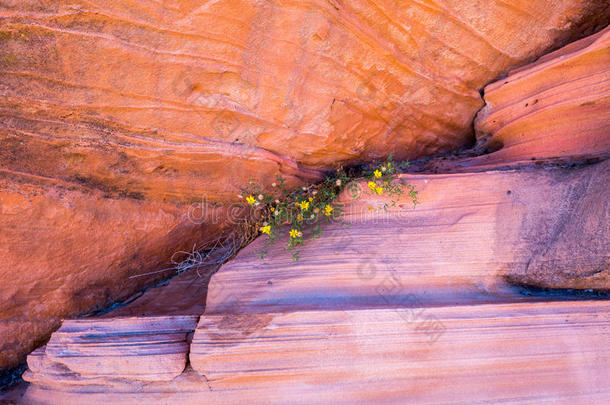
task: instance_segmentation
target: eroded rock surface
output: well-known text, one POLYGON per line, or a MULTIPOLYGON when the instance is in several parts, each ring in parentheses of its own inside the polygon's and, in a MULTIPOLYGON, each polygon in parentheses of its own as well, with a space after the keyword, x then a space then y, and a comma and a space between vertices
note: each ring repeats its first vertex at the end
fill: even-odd
POLYGON ((296 2, 251 0, 200 2, 29 0, 1 2, 0 13, 0 277, 3 283, 0 293, 0 368, 17 364, 59 324, 59 319, 90 311, 133 292, 152 279, 128 279, 135 274, 165 267, 174 253, 215 237, 231 214, 213 204, 229 202, 251 175, 269 184, 276 173, 284 174, 291 186, 318 179, 329 165, 378 158, 393 151, 398 158, 430 155, 470 143, 473 116, 482 105, 479 88, 509 69, 536 58, 549 49, 596 29, 608 20, 609 9, 604 0, 479 1, 415 2, 296 2), (190 207, 195 202, 208 213, 192 222, 190 207))
POLYGON ((143 1, 130 2, 36 1, 3 3, 2 53, 4 137, 25 142, 8 149, 19 157, 28 155, 29 163, 5 164, 18 170, 65 178, 80 176, 142 194, 180 200, 201 192, 219 199, 231 197, 249 170, 262 174, 299 163, 320 168, 346 160, 380 158, 392 152, 401 157, 425 156, 461 146, 470 141, 473 116, 482 105, 479 89, 510 68, 539 56, 550 48, 607 22, 610 11, 604 0, 540 0, 524 2, 453 0, 438 4, 390 1, 373 4, 362 0, 338 3, 237 0, 168 5, 143 1), (218 184, 227 169, 233 171, 232 184, 218 184))
POLYGON ((512 71, 507 77, 485 87, 484 94, 486 105, 477 115, 475 127, 479 140, 486 140, 488 149, 499 151, 466 162, 465 167, 494 165, 500 163, 519 163, 543 159, 576 160, 610 158, 610 42, 610 26, 602 31, 544 56, 534 63, 512 71))
MULTIPOLYGON (((610 302, 567 302, 559 302, 454 306, 435 308, 394 308, 341 311, 302 311, 249 315, 202 315, 190 348, 190 367, 176 379, 150 382, 138 381, 135 375, 113 378, 96 374, 102 370, 81 358, 80 367, 88 372, 81 376, 65 369, 37 368, 38 358, 46 355, 35 353, 29 356, 30 370, 25 378, 33 382, 24 398, 32 405, 129 403, 173 404, 184 403, 207 404, 237 404, 246 401, 253 404, 392 403, 439 403, 449 401, 457 403, 517 401, 521 403, 592 401, 607 402, 610 398, 608 386, 610 351, 607 344, 610 315, 610 302)), ((158 362, 148 349, 134 346, 132 354, 139 350, 140 367, 149 365, 151 370, 170 365, 158 362)), ((115 365, 117 372, 124 373, 139 367, 125 368, 125 359, 99 359, 115 365)), ((95 354, 102 355, 111 335, 89 346, 95 354)), ((105 320, 107 332, 124 321, 119 319, 105 320)), ((78 335, 67 331, 66 338, 75 339, 78 335)), ((154 326, 145 329, 154 337, 154 326)))
MULTIPOLYGON (((106 198, 103 192, 68 185, 58 180, 38 178, 34 184, 19 181, 20 176, 0 177, 0 222, 2 229, 0 233, 0 341, 0 365, 16 364, 22 361, 25 355, 44 342, 51 332, 59 326, 61 319, 99 309, 140 289, 156 277, 164 277, 168 273, 130 279, 135 275, 171 266, 170 260, 176 251, 192 249, 193 245, 221 232, 226 223, 220 220, 203 225, 188 220, 188 211, 183 207, 159 201, 112 198, 106 198)), ((226 210, 209 208, 210 215, 227 216, 226 210)))
POLYGON ((406 175, 402 178, 417 188, 420 204, 415 208, 405 199, 384 211, 381 207, 392 199, 367 195, 365 190, 359 200, 353 200, 349 190, 342 197, 346 211, 343 218, 349 226, 334 222, 326 227, 320 238, 309 240, 300 250, 300 261, 293 262, 281 241, 267 249, 266 259, 261 260, 256 252, 264 247, 265 237, 260 238, 240 252, 236 258, 223 266, 210 282, 206 311, 213 313, 246 313, 279 310, 376 307, 394 303, 398 305, 446 305, 458 303, 511 301, 521 299, 509 282, 553 288, 610 289, 610 270, 607 247, 610 243, 609 200, 610 160, 599 164, 577 169, 538 169, 438 175, 406 175))
POLYGON ((270 315, 264 323, 255 328, 243 320, 230 323, 231 315, 203 316, 193 338, 190 357, 192 367, 207 378, 211 387, 229 402, 240 402, 230 392, 237 389, 253 390, 259 403, 280 403, 282 398, 301 403, 443 403, 501 402, 514 399, 522 402, 548 400, 560 402, 572 397, 577 401, 593 398, 604 401, 610 399, 610 389, 603 382, 610 374, 603 362, 610 360, 610 349, 601 347, 608 338, 610 302, 561 303, 464 306, 436 308, 403 308, 349 311, 294 312, 270 315))
POLYGON ((381 208, 389 199, 364 192, 354 201, 350 189, 342 197, 345 224, 329 223, 319 238, 307 241, 296 263, 280 242, 269 249, 264 261, 255 252, 265 239, 260 237, 212 276, 205 313, 198 316, 172 317, 101 318, 67 322, 52 336, 48 346, 29 355, 26 380, 32 382, 24 398, 31 405, 124 404, 143 402, 154 404, 236 404, 246 402, 257 404, 395 403, 552 402, 609 402, 608 381, 610 300, 573 301, 546 296, 532 297, 508 282, 537 276, 536 283, 555 283, 562 287, 603 289, 609 286, 606 246, 608 242, 608 190, 601 187, 610 177, 610 161, 574 169, 538 169, 435 175, 403 175, 403 179, 418 187, 420 204, 415 210, 405 198, 386 210, 381 208), (578 232, 582 244, 572 244, 571 232, 578 232))
POLYGON ((95 319, 63 321, 62 325, 51 337, 48 343, 31 354, 28 359, 30 374, 34 373, 38 379, 49 379, 59 383, 75 380, 83 383, 89 380, 93 385, 101 380, 170 381, 182 373, 186 367, 189 342, 186 336, 194 331, 198 316, 167 316, 163 317, 122 318, 109 320, 95 319))

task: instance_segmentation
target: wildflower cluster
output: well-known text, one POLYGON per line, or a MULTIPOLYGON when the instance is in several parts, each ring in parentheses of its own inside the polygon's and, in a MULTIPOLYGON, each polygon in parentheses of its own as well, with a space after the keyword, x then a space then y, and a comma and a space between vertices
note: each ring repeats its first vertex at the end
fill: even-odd
POLYGON ((387 161, 375 165, 373 169, 365 172, 363 177, 367 182, 369 192, 378 195, 389 195, 392 199, 390 203, 385 203, 383 207, 385 210, 390 206, 395 205, 395 199, 404 194, 408 194, 415 207, 418 201, 417 196, 418 193, 412 185, 406 183, 401 179, 397 179, 396 175, 401 169, 405 169, 409 163, 405 162, 398 164, 392 161, 391 154, 387 161))
MULTIPOLYGON (((321 234, 321 222, 336 219, 343 213, 343 209, 335 200, 346 186, 353 192, 357 186, 356 179, 361 180, 361 176, 348 176, 344 170, 340 169, 334 175, 327 177, 322 183, 292 190, 288 189, 282 176, 277 175, 268 192, 251 178, 248 187, 239 195, 256 213, 255 217, 260 224, 258 230, 268 237, 265 246, 259 253, 262 258, 266 252, 266 248, 275 242, 287 229, 288 243, 286 249, 293 252, 293 259, 298 260, 298 252, 294 249, 304 243, 305 235, 316 238, 321 234)), ((413 187, 395 179, 398 168, 390 157, 387 161, 379 165, 371 172, 365 172, 364 176, 371 191, 379 195, 386 194, 393 197, 403 194, 406 188, 415 203, 417 193, 413 187)))

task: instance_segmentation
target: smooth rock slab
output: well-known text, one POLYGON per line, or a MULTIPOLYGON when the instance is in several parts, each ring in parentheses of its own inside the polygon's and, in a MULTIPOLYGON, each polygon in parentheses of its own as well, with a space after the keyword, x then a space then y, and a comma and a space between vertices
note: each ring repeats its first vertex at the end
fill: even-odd
MULTIPOLYGON (((302 393, 316 404, 331 399, 343 403, 446 403, 462 403, 518 401, 610 400, 609 369, 610 353, 610 301, 598 302, 568 302, 465 306, 434 308, 407 308, 349 311, 324 311, 245 315, 210 315, 202 317, 193 337, 190 356, 191 367, 206 377, 213 390, 240 390, 245 400, 249 389, 266 386, 273 403, 281 396, 288 402, 305 402, 302 393)), ((252 399, 259 403, 267 403, 269 397, 252 399)))
POLYGON ((132 404, 136 403, 159 404, 329 404, 477 403, 605 403, 610 401, 609 370, 610 354, 610 301, 583 301, 452 306, 437 308, 415 308, 277 313, 249 315, 207 315, 202 317, 193 338, 190 357, 192 367, 173 380, 142 384, 134 380, 107 379, 62 381, 49 378, 29 387, 25 398, 28 405, 132 404))
POLYGON ((241 251, 235 259, 223 265, 210 281, 206 311, 210 313, 248 313, 321 309, 328 310, 370 307, 419 306, 516 301, 526 299, 511 283, 550 288, 610 289, 608 247, 610 243, 609 200, 610 160, 602 163, 578 169, 535 169, 439 175, 403 175, 403 179, 414 185, 418 191, 420 204, 415 208, 404 199, 386 211, 378 207, 390 199, 368 195, 365 190, 357 201, 347 192, 341 197, 346 211, 342 218, 349 226, 336 222, 324 226, 321 238, 307 240, 300 250, 300 261, 293 262, 282 241, 271 246, 262 261, 256 253, 264 246, 265 238, 261 237, 241 251))
POLYGON ((35 351, 27 358, 30 372, 25 379, 34 382, 44 378, 47 373, 61 379, 77 376, 81 379, 107 378, 112 379, 131 379, 143 381, 157 381, 170 380, 182 373, 186 365, 189 346, 187 335, 193 331, 197 321, 198 316, 168 316, 162 317, 65 320, 59 330, 54 333, 45 347, 35 351))
POLYGON ((280 396, 289 403, 323 403, 328 400, 341 403, 459 403, 521 401, 610 400, 610 369, 607 365, 610 360, 610 301, 467 306, 432 308, 301 312, 247 315, 210 315, 202 317, 193 338, 190 357, 192 368, 206 376, 212 390, 225 390, 230 403, 236 402, 230 392, 236 390, 242 391, 241 396, 257 403, 277 402, 280 396), (249 389, 266 386, 269 396, 251 397, 249 389))

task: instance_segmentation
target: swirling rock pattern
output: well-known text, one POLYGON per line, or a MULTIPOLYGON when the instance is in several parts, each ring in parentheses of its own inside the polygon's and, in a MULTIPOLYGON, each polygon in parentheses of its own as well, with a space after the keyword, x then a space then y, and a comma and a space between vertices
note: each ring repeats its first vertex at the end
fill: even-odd
POLYGON ((610 45, 610 26, 600 32, 564 47, 541 58, 534 63, 512 71, 506 78, 485 87, 486 106, 476 115, 475 127, 479 140, 487 142, 487 148, 498 151, 477 157, 463 165, 471 170, 473 166, 488 166, 511 163, 515 164, 535 160, 545 159, 578 160, 608 158, 610 154, 610 45))
POLYGON ((251 174, 270 183, 273 173, 284 173, 291 185, 316 179, 331 164, 372 159, 392 153, 401 158, 424 156, 460 147, 471 141, 473 116, 483 103, 478 90, 498 75, 606 22, 609 11, 605 0, 465 1, 266 1, 244 0, 190 1, 8 0, 0 4, 0 278, 4 283, 0 290, 0 368, 15 364, 57 325, 59 318, 85 312, 126 295, 150 280, 131 281, 128 276, 165 265, 174 252, 210 238, 225 225, 222 220, 199 226, 188 220, 188 205, 205 199, 209 214, 229 215, 211 204, 229 202, 251 174))
POLYGON ((462 146, 471 140, 473 115, 484 105, 478 90, 508 69, 536 57, 572 36, 607 21, 610 12, 604 0, 542 0, 523 2, 450 0, 442 2, 396 1, 306 2, 236 0, 193 2, 44 1, 3 2, 2 19, 2 112, 3 168, 120 190, 132 195, 186 202, 203 195, 221 202, 231 197, 249 174, 261 176, 278 171, 305 176, 305 167, 325 168, 338 162, 376 159, 391 153, 404 158, 425 156, 462 146))

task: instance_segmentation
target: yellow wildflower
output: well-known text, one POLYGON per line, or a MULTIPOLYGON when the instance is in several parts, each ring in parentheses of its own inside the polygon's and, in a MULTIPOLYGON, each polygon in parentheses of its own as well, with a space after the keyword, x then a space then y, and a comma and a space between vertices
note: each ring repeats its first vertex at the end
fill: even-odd
POLYGON ((313 200, 312 196, 311 198, 310 196, 308 199, 309 202, 312 202, 313 200))
POLYGON ((270 207, 270 211, 273 212, 275 211, 275 208, 274 207, 270 207))
POLYGON ((265 226, 264 226, 260 228, 261 232, 263 233, 270 234, 271 226, 269 225, 265 226))
POLYGON ((376 193, 380 195, 383 194, 383 188, 378 186, 375 189, 376 193))
POLYGON ((330 216, 332 214, 333 208, 331 205, 326 205, 325 208, 325 213, 324 211, 325 216, 330 216))
POLYGON ((300 207, 302 211, 308 210, 309 206, 309 202, 307 201, 303 201, 300 203, 300 207))
POLYGON ((371 181, 368 182, 368 186, 371 190, 375 190, 376 184, 375 182, 371 181))
POLYGON ((290 237, 295 238, 298 236, 299 232, 297 229, 291 229, 289 232, 290 237))
POLYGON ((376 178, 380 178, 382 175, 381 171, 377 170, 375 170, 374 173, 374 175, 376 178))
POLYGON ((248 204, 253 205, 256 201, 256 199, 251 195, 250 195, 246 197, 246 202, 247 200, 248 204))

